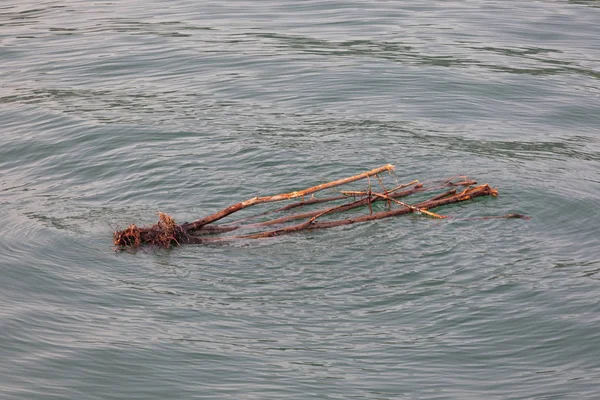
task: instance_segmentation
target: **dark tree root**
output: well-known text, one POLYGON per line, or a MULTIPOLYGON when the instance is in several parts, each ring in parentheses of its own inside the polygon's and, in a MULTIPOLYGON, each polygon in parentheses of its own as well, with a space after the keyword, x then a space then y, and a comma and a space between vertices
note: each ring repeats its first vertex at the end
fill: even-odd
POLYGON ((150 227, 140 228, 133 224, 123 231, 116 231, 114 234, 114 244, 119 248, 134 248, 143 245, 147 245, 168 248, 185 243, 194 243, 190 241, 188 233, 169 216, 165 213, 160 212, 158 222, 150 227))

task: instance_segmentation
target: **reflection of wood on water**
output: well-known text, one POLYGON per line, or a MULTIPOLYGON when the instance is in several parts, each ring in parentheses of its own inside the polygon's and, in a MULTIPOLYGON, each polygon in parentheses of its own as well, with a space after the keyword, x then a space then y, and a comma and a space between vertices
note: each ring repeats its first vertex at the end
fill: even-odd
MULTIPOLYGON (((127 229, 114 232, 114 243, 118 249, 135 248, 144 245, 151 245, 168 248, 177 245, 221 242, 242 239, 266 238, 304 230, 322 229, 385 218, 412 213, 416 213, 435 218, 443 219, 448 217, 431 212, 430 209, 483 196, 497 196, 498 192, 487 184, 476 186, 476 182, 464 176, 454 177, 426 186, 417 180, 404 184, 397 184, 391 189, 387 190, 380 175, 386 172, 395 179, 393 174, 394 166, 388 164, 381 167, 349 177, 325 183, 302 190, 270 196, 256 197, 240 202, 194 222, 179 225, 167 214, 159 212, 159 220, 155 225, 140 228, 131 224, 127 229), (255 205, 299 198, 302 200, 277 209, 246 217, 232 223, 217 225, 213 223, 238 211, 255 205), (352 200, 332 207, 288 215, 251 224, 247 221, 275 213, 280 213, 300 207, 343 200, 352 200), (368 179, 368 189, 353 191, 340 191, 340 195, 320 198, 314 197, 314 193, 358 181, 368 179), (317 219, 327 215, 344 212, 364 206, 369 208, 367 214, 349 217, 344 219, 320 221, 317 219), (420 193, 429 192, 437 190, 446 190, 426 200, 413 204, 406 203, 397 199, 420 193), (304 220, 299 223, 270 230, 259 230, 269 226, 278 225, 297 220, 304 220), (222 235, 225 233, 243 229, 259 231, 246 234, 234 235, 222 235), (382 202, 386 203, 386 210, 373 212, 372 204, 382 202), (371 176, 377 177, 378 188, 371 187, 371 176), (455 187, 464 187, 459 193, 455 187), (313 195, 308 200, 303 197, 313 195)), ((509 214, 504 216, 482 217, 478 219, 497 218, 529 218, 520 214, 509 214)))

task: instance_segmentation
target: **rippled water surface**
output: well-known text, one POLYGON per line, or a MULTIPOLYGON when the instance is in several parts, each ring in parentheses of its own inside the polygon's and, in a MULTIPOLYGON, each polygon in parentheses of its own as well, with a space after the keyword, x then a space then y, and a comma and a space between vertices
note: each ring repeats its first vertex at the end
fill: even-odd
POLYGON ((0 397, 10 399, 190 399, 355 399, 421 398, 426 399, 593 399, 600 393, 600 200, 600 3, 596 1, 289 1, 19 1, 0 1, 0 218, 3 223, 0 245, 0 397), (467 175, 496 187, 501 195, 443 208, 443 213, 463 218, 443 220, 406 216, 338 228, 222 245, 192 245, 163 251, 112 252, 112 231, 119 226, 154 223, 157 211, 167 212, 180 222, 194 220, 245 198, 300 189, 386 164, 395 164, 399 181, 467 175), (467 220, 462 217, 526 213, 532 220, 467 220))

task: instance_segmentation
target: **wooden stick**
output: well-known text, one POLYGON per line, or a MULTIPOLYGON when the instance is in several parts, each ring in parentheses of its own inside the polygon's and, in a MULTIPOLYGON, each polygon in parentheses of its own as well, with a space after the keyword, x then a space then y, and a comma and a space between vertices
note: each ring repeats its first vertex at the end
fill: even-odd
MULTIPOLYGON (((232 231, 231 227, 235 226, 239 227, 239 223, 243 222, 263 216, 275 213, 286 211, 294 208, 321 203, 347 199, 348 196, 366 196, 368 193, 361 191, 339 191, 344 195, 321 198, 313 198, 290 204, 280 208, 249 216, 232 221, 226 224, 227 228, 223 225, 223 229, 228 229, 222 231, 220 227, 214 230, 221 232, 232 231)), ((450 178, 440 182, 445 182, 441 185, 427 188, 421 187, 416 187, 408 191, 404 191, 397 197, 403 197, 415 193, 429 191, 451 186, 453 185, 450 178)), ((418 183, 418 179, 413 181, 403 184, 397 186, 392 189, 388 190, 388 195, 395 197, 397 196, 393 193, 399 190, 418 183)), ((209 233, 208 226, 204 225, 201 229, 209 233)), ((468 185, 476 184, 476 181, 467 181, 468 185)))
MULTIPOLYGON (((454 182, 450 179, 433 182, 440 183, 434 187, 424 187, 423 183, 416 181, 401 185, 396 181, 397 186, 390 190, 386 188, 378 173, 387 171, 393 176, 393 166, 388 164, 378 168, 345 178, 325 183, 302 190, 270 196, 256 197, 235 204, 195 222, 179 225, 168 215, 159 212, 159 221, 152 226, 139 228, 133 224, 123 231, 114 231, 114 242, 117 249, 134 248, 146 244, 169 248, 173 246, 188 243, 206 243, 232 240, 270 237, 302 230, 320 229, 363 222, 416 212, 439 218, 447 218, 427 210, 485 195, 497 196, 497 191, 486 185, 471 187, 477 183, 464 176, 459 177, 460 182, 454 182), (258 204, 286 200, 300 197, 302 201, 274 210, 241 219, 235 222, 222 225, 210 224, 240 210, 258 204), (305 205, 348 199, 351 195, 355 201, 324 209, 295 214, 253 224, 240 224, 240 222, 271 213, 284 211, 305 205), (362 179, 368 179, 368 189, 362 191, 344 192, 339 196, 317 199, 313 196, 305 201, 305 196, 312 195, 316 192, 357 181, 362 179), (454 188, 415 205, 408 204, 395 199, 415 193, 463 185, 464 189, 459 193, 454 188), (195 236, 199 234, 220 234, 243 228, 253 228, 269 226, 306 218, 304 222, 272 230, 236 236, 195 236), (351 218, 319 222, 317 219, 325 215, 349 210, 364 205, 369 205, 369 214, 351 218), (376 201, 388 201, 387 211, 373 212, 372 205, 376 201), (376 177, 384 193, 375 193, 371 184, 371 176, 376 177), (401 208, 391 209, 392 202, 401 205, 401 208), (408 186, 413 186, 407 190, 399 190, 408 186)), ((503 216, 482 218, 530 218, 520 214, 510 214, 503 216)))
MULTIPOLYGON (((295 220, 309 218, 328 210, 329 208, 294 214, 252 224, 241 225, 240 222, 250 219, 254 216, 233 222, 232 224, 214 225, 207 225, 196 231, 193 235, 204 234, 224 233, 243 228, 254 228, 275 225, 295 220)), ((345 196, 331 197, 322 200, 329 201, 346 199, 350 196, 360 196, 365 198, 361 200, 343 205, 335 212, 342 212, 368 204, 369 200, 367 200, 368 192, 364 191, 344 191, 345 196)), ((392 201, 397 198, 406 197, 415 193, 419 193, 446 187, 450 184, 445 185, 429 188, 413 188, 393 193, 388 192, 388 197, 392 198, 392 201)), ((456 193, 456 189, 452 189, 430 199, 431 200, 436 200, 456 193)), ((308 204, 315 204, 314 199, 303 202, 296 203, 289 205, 296 207, 308 204)), ((372 202, 381 201, 381 198, 377 197, 371 200, 372 202)), ((391 190, 396 190, 399 188, 406 187, 406 183, 391 190)), ((443 217, 436 214, 433 217, 438 218, 443 217)), ((286 207, 274 211, 289 209, 286 207)), ((426 210, 422 213, 427 214, 426 210)), ((264 213, 258 215, 267 215, 264 213)), ((413 181, 412 183, 419 181, 413 181)))
POLYGON ((385 194, 373 193, 374 196, 390 201, 394 202, 403 206, 409 208, 414 212, 417 212, 422 213, 429 216, 440 219, 444 219, 448 217, 444 216, 429 211, 423 208, 419 208, 415 206, 408 204, 392 198, 385 194))
POLYGON ((275 230, 240 236, 232 236, 208 238, 197 238, 198 243, 226 241, 241 239, 250 239, 271 237, 303 230, 323 229, 386 218, 410 213, 414 212, 414 208, 424 210, 439 207, 445 205, 468 200, 476 197, 488 195, 497 196, 497 191, 486 184, 468 190, 460 194, 456 194, 448 197, 436 200, 428 200, 417 204, 412 207, 404 207, 388 211, 383 211, 353 218, 332 221, 318 222, 313 218, 309 221, 275 230))
MULTIPOLYGON (((257 214, 234 220, 226 225, 237 224, 259 217, 271 214, 286 211, 295 208, 299 207, 327 202, 347 199, 347 196, 341 195, 343 196, 337 196, 321 198, 313 198, 290 204, 286 206, 273 210, 269 210, 262 213, 257 214)), ((206 224, 202 229, 207 228, 206 224)))
POLYGON ((198 229, 205 225, 223 218, 235 212, 254 205, 264 203, 280 201, 306 196, 316 192, 360 180, 385 171, 392 171, 395 166, 388 164, 381 167, 360 174, 315 186, 304 190, 270 196, 259 197, 255 197, 242 202, 237 203, 202 219, 191 223, 185 224, 181 226, 185 231, 193 231, 198 229))
POLYGON ((452 189, 443 193, 432 198, 431 200, 438 200, 442 198, 447 197, 447 196, 456 194, 456 189, 452 189))

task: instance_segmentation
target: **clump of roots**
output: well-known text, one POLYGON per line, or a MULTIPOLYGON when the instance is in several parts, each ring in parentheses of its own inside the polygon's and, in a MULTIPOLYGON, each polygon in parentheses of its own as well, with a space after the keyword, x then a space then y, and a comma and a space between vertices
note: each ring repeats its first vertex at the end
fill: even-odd
POLYGON ((117 248, 136 248, 142 245, 147 245, 170 248, 179 244, 187 236, 182 228, 166 213, 158 212, 159 218, 157 223, 147 228, 139 228, 135 225, 131 225, 125 230, 114 232, 114 243, 117 248))
POLYGON ((119 247, 138 247, 142 244, 141 233, 139 228, 135 224, 131 224, 127 229, 120 231, 114 231, 114 244, 119 247))

